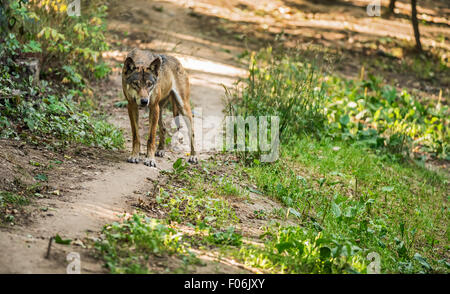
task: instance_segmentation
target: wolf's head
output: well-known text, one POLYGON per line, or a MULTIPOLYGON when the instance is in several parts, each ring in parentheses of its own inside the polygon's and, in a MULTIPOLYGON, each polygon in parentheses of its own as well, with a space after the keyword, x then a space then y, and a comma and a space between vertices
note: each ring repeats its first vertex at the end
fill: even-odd
POLYGON ((149 104, 152 93, 158 80, 159 70, 162 62, 161 58, 150 53, 138 51, 133 54, 129 54, 124 63, 123 72, 123 81, 125 82, 125 86, 130 99, 134 99, 137 105, 146 106, 149 104))

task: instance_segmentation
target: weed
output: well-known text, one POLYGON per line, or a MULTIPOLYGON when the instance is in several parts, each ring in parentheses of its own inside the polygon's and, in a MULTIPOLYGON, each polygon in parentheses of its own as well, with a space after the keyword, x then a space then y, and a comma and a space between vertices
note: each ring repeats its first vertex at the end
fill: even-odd
POLYGON ((226 245, 237 246, 241 246, 242 244, 242 235, 239 234, 235 232, 235 228, 234 227, 230 227, 225 231, 216 231, 210 230, 207 240, 211 243, 213 244, 226 245))
POLYGON ((315 234, 311 232, 307 233, 302 228, 296 227, 285 227, 276 226, 267 228, 262 237, 266 239, 264 247, 250 246, 246 246, 241 249, 238 256, 243 259, 246 264, 262 268, 271 272, 284 273, 364 273, 366 267, 361 248, 348 240, 341 240, 324 238, 321 233, 315 234))
POLYGON ((228 95, 238 97, 229 108, 230 114, 240 114, 246 117, 271 114, 279 115, 281 126, 285 126, 281 134, 282 147, 279 161, 268 164, 255 161, 250 155, 241 156, 244 172, 263 194, 276 198, 287 207, 286 216, 293 213, 303 226, 270 228, 264 247, 243 247, 240 256, 249 264, 276 272, 311 272, 324 273, 347 272, 365 272, 365 256, 372 251, 380 255, 382 272, 418 273, 423 272, 449 272, 443 261, 445 257, 448 219, 446 197, 449 178, 445 175, 430 171, 412 162, 398 159, 417 149, 442 158, 448 158, 448 107, 439 104, 426 104, 404 91, 399 92, 390 85, 382 85, 381 80, 373 76, 354 81, 322 74, 296 54, 276 56, 269 50, 264 50, 251 57, 250 74, 239 91, 228 95), (315 240, 325 240, 319 246, 315 240), (344 257, 335 252, 346 252, 344 257))
POLYGON ((156 198, 157 203, 161 206, 169 210, 168 215, 170 220, 175 221, 180 223, 187 222, 194 224, 206 223, 206 224, 219 227, 228 224, 237 222, 237 218, 228 202, 222 199, 213 197, 203 193, 193 193, 187 189, 181 188, 167 187, 171 190, 167 191, 161 187, 159 194, 156 198))
POLYGON ((151 266, 149 263, 149 256, 179 255, 186 258, 187 261, 192 261, 195 257, 188 249, 187 245, 185 244, 183 235, 167 225, 162 221, 149 218, 143 215, 136 214, 121 223, 114 222, 103 229, 104 240, 96 242, 95 246, 102 256, 106 263, 106 265, 112 273, 148 273, 151 266))

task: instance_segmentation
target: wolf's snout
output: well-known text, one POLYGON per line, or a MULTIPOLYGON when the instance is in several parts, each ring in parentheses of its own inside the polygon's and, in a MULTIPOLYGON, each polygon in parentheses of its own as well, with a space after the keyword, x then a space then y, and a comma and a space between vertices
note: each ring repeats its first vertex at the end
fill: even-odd
POLYGON ((141 101, 141 106, 146 106, 148 103, 148 99, 146 98, 141 98, 140 103, 141 101))

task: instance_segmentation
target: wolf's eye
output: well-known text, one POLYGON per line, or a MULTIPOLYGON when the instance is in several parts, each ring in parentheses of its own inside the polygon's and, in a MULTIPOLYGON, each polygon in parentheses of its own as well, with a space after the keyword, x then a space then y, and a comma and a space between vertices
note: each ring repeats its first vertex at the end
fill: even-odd
POLYGON ((134 82, 130 85, 132 85, 132 87, 138 89, 139 87, 139 83, 138 82, 134 82))
POLYGON ((146 84, 147 88, 148 86, 149 88, 153 86, 153 83, 151 81, 147 81, 146 84))

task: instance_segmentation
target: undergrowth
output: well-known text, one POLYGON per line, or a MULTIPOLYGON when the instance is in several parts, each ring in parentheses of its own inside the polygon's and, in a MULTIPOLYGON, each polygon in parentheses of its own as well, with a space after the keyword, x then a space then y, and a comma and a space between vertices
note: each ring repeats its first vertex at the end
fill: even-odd
POLYGON ((101 53, 108 48, 104 38, 106 9, 104 2, 99 0, 86 2, 82 1, 82 13, 80 17, 67 15, 67 1, 36 1, 8 0, 1 9, 0 58, 0 134, 2 138, 22 139, 26 141, 51 147, 65 147, 73 143, 79 143, 111 149, 122 148, 124 141, 121 131, 106 122, 105 118, 95 113, 93 93, 89 86, 96 80, 106 77, 110 69, 101 59, 101 53), (29 67, 32 62, 38 63, 39 67, 29 67))
POLYGON ((399 91, 372 76, 367 79, 362 75, 360 80, 346 80, 336 76, 325 75, 313 64, 294 52, 278 55, 268 49, 251 55, 249 77, 242 80, 236 90, 228 92, 230 100, 228 109, 230 115, 240 115, 244 118, 275 114, 280 120, 280 159, 275 162, 260 162, 261 152, 235 152, 242 163, 242 167, 261 192, 280 201, 298 216, 299 226, 290 228, 279 227, 271 231, 264 247, 242 248, 241 255, 248 264, 276 272, 366 272, 366 266, 372 267, 374 260, 365 259, 371 254, 378 256, 381 273, 413 273, 448 272, 448 174, 426 170, 423 159, 433 157, 448 160, 448 107, 440 101, 429 101, 412 96, 405 90, 399 91), (320 249, 336 262, 331 266, 317 263, 308 264, 309 258, 320 260, 320 249), (326 240, 326 249, 321 249, 323 245, 305 250, 305 242, 312 246, 317 238, 326 240), (345 248, 345 262, 341 264, 332 248, 345 248), (289 238, 295 235, 287 246, 292 250, 280 250, 280 238, 289 238))

